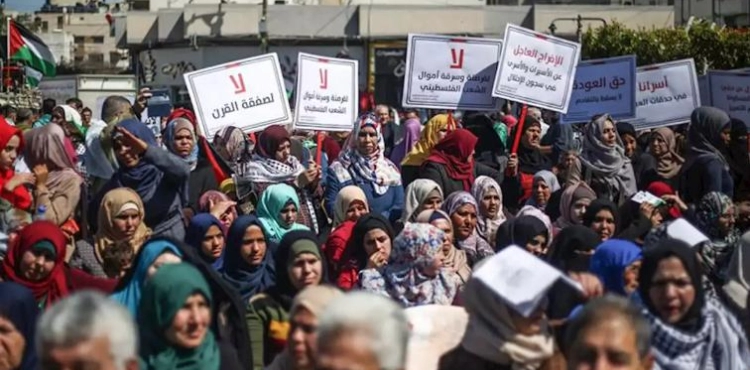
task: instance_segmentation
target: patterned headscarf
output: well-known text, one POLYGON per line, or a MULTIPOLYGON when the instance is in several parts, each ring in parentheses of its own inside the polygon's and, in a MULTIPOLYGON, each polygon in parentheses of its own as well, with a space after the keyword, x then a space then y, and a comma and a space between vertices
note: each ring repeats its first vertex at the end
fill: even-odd
POLYGON ((164 136, 163 140, 168 150, 172 153, 179 156, 174 140, 178 133, 183 130, 187 130, 193 138, 193 146, 191 151, 188 156, 183 158, 193 169, 197 165, 199 152, 198 139, 193 123, 185 118, 176 118, 168 123, 164 132, 164 136))
POLYGON ((379 270, 371 269, 362 271, 361 285, 364 290, 377 293, 385 293, 405 306, 410 307, 432 304, 445 305, 451 305, 456 295, 459 283, 458 276, 450 270, 444 268, 434 277, 425 276, 422 271, 432 264, 434 260, 442 251, 445 233, 432 225, 420 223, 407 223, 404 229, 394 240, 392 252, 388 264, 379 270))
POLYGON ((495 235, 497 230, 506 220, 503 208, 503 194, 500 185, 493 178, 486 176, 478 176, 472 186, 471 192, 477 202, 481 202, 486 194, 490 190, 495 190, 499 197, 499 202, 497 215, 494 219, 490 219, 484 216, 479 208, 477 210, 477 232, 492 245, 494 244, 495 235))
POLYGON ((740 239, 740 235, 735 227, 727 233, 723 233, 720 229, 719 222, 719 218, 730 210, 734 208, 734 204, 730 198, 724 194, 719 192, 710 192, 703 197, 696 207, 696 226, 708 236, 711 241, 701 246, 699 254, 707 272, 723 281, 728 263, 740 239))
MULTIPOLYGON (((493 255, 494 251, 487 241, 479 235, 476 228, 475 228, 469 237, 462 240, 458 240, 458 236, 456 235, 455 245, 460 249, 465 251, 471 265, 483 259, 488 256, 493 255)), ((476 201, 470 193, 462 191, 451 193, 442 206, 442 210, 451 216, 461 207, 468 204, 474 206, 475 210, 479 209, 476 201)), ((453 225, 455 231, 456 225, 453 225)))

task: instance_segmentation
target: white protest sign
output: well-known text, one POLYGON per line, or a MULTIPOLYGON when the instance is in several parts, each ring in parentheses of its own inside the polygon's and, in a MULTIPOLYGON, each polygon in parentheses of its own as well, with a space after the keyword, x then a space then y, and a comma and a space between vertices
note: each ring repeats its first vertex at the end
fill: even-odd
POLYGON ((436 109, 489 110, 498 110, 500 101, 492 96, 492 89, 498 61, 502 51, 502 40, 477 38, 413 34, 409 34, 406 65, 406 72, 402 105, 406 107, 436 109))
POLYGON ((746 72, 722 71, 708 71, 708 82, 710 94, 710 105, 719 109, 723 110, 732 117, 742 120, 747 124, 750 123, 750 73, 746 72))
POLYGON ((711 104, 710 89, 709 90, 708 75, 702 75, 697 77, 698 84, 699 90, 699 94, 702 104, 709 105, 711 104))
POLYGON ((184 77, 193 106, 204 135, 210 139, 220 129, 227 126, 235 126, 246 132, 260 131, 269 126, 289 123, 292 119, 277 55, 276 52, 206 68, 185 74, 184 77))
POLYGON ((671 223, 667 226, 667 233, 670 238, 683 241, 692 247, 698 246, 700 244, 709 241, 709 238, 693 225, 683 218, 679 218, 671 223))
POLYGON ((566 114, 569 104, 576 70, 580 57, 580 44, 540 33, 515 25, 507 24, 505 32, 504 46, 497 70, 493 92, 494 96, 566 114))
POLYGON ((636 97, 637 107, 637 118, 631 122, 636 130, 640 130, 661 127, 689 122, 692 111, 701 105, 701 100, 693 58, 646 66, 638 68, 637 76, 638 88, 636 97))
POLYGON ((635 98, 636 94, 636 59, 634 55, 604 59, 583 61, 578 64, 567 114, 561 116, 561 123, 577 123, 590 121, 594 115, 607 113, 617 120, 631 119, 635 118, 636 112, 635 98))
POLYGON ((295 129, 318 131, 351 131, 358 114, 358 60, 332 58, 303 53, 299 53, 296 91, 295 118, 295 129))

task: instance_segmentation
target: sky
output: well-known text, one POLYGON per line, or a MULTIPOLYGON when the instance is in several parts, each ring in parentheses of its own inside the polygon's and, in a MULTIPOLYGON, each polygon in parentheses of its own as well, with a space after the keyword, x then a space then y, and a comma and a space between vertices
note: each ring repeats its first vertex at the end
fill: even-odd
POLYGON ((45 2, 44 0, 6 0, 6 7, 12 10, 27 12, 38 10, 45 2))

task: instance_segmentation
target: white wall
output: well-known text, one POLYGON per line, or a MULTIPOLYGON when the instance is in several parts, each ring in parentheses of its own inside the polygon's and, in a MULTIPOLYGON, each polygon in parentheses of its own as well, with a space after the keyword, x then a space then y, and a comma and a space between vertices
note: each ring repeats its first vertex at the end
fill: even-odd
POLYGON ((49 48, 53 55, 56 63, 72 63, 74 54, 74 42, 73 35, 68 32, 50 32, 48 33, 41 33, 37 34, 49 48))
MULTIPOLYGON (((156 11, 160 9, 180 9, 184 8, 187 4, 209 4, 214 5, 219 3, 219 0, 150 0, 149 7, 149 11, 156 11)), ((228 0, 227 3, 242 4, 262 4, 262 0, 228 0)), ((273 3, 270 0, 269 3, 273 3)))

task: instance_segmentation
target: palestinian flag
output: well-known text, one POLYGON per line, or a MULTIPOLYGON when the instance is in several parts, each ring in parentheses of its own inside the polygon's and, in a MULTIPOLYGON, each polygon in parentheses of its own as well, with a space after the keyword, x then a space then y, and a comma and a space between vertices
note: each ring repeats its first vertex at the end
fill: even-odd
POLYGON ((27 85, 34 87, 38 86, 44 75, 40 72, 31 67, 27 66, 25 67, 25 71, 26 81, 27 85))
POLYGON ((42 74, 44 76, 56 76, 56 64, 53 55, 45 43, 30 31, 21 25, 12 20, 9 20, 8 34, 9 40, 9 55, 11 60, 20 61, 42 74))

